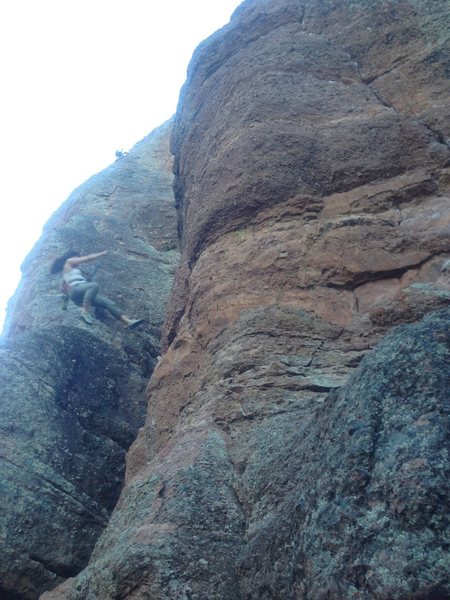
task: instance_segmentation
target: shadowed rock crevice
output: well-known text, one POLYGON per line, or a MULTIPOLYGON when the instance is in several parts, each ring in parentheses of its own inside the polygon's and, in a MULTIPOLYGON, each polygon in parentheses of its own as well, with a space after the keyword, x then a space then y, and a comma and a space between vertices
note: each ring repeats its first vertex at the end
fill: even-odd
POLYGON ((327 286, 332 288, 352 290, 353 291, 362 285, 380 280, 392 279, 397 279, 409 272, 418 269, 428 262, 431 258, 427 258, 415 264, 408 265, 400 268, 384 271, 380 271, 373 273, 368 273, 360 272, 354 281, 348 281, 342 285, 330 281, 327 286))

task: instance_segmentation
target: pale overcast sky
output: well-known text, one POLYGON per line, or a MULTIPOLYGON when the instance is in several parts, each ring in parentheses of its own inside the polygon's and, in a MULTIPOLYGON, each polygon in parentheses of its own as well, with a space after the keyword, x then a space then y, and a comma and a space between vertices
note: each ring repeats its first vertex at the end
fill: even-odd
POLYGON ((83 0, 3 0, 0 9, 0 77, 2 92, 0 97, 1 169, 0 256, 1 277, 0 300, 0 332, 7 300, 13 295, 20 278, 20 264, 40 236, 43 225, 74 189, 91 176, 115 161, 115 150, 130 148, 175 112, 179 91, 185 79, 187 66, 195 48, 200 42, 229 21, 230 16, 242 0, 83 0))

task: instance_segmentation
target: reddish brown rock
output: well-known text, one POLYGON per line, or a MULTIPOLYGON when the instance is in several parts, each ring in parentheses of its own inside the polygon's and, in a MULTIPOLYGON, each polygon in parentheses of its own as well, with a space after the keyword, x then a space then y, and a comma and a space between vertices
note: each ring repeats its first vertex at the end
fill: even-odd
POLYGON ((166 317, 164 353, 148 385, 149 403, 146 423, 127 456, 127 482, 111 521, 95 549, 88 568, 66 586, 44 595, 45 600, 144 599, 246 600, 450 598, 447 556, 449 460, 444 445, 448 435, 449 311, 449 284, 440 267, 450 257, 450 150, 448 140, 448 5, 445 1, 371 2, 272 0, 248 0, 239 7, 230 24, 201 45, 194 54, 176 118, 172 146, 175 156, 175 191, 182 232, 182 260, 166 317), (407 323, 395 329, 377 346, 393 325, 407 323))

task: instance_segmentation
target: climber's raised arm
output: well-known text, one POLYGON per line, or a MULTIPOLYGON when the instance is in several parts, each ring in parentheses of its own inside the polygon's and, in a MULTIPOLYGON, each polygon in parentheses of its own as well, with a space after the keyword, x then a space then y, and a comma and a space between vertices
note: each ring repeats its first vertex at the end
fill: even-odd
POLYGON ((69 270, 83 263, 92 261, 97 259, 108 254, 107 250, 101 252, 83 256, 74 256, 67 259, 64 266, 64 271, 69 270))

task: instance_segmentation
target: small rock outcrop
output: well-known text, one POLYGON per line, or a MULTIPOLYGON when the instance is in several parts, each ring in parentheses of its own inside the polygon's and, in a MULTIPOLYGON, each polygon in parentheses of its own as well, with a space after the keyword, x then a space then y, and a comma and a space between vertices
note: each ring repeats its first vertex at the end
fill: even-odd
POLYGON ((0 349, 0 532, 0 599, 5 600, 32 600, 84 567, 101 532, 107 524, 123 484, 125 468, 125 454, 143 422, 146 408, 145 387, 160 352, 160 334, 166 300, 178 260, 176 216, 172 192, 172 163, 169 145, 171 123, 167 123, 139 143, 125 156, 78 188, 47 223, 42 237, 24 263, 22 282, 11 302, 0 349), (107 249, 109 256, 86 266, 86 274, 95 277, 103 292, 130 314, 145 318, 145 324, 135 331, 127 330, 110 316, 98 313, 92 327, 80 321, 80 309, 72 303, 63 311, 59 289, 61 276, 53 277, 48 273, 53 260, 69 249, 75 249, 85 254, 107 249))

